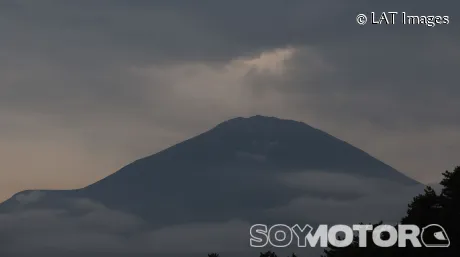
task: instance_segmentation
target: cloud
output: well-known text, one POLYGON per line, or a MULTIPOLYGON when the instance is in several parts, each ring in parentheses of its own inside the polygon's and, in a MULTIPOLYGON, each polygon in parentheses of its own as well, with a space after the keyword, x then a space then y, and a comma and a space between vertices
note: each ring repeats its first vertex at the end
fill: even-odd
MULTIPOLYGON (((388 1, 382 2, 356 1, 245 1, 239 0, 205 4, 180 1, 126 1, 118 0, 70 3, 51 1, 1 1, 0 6, 0 30, 3 36, 0 48, 0 176, 0 198, 4 199, 21 190, 33 188, 77 188, 93 183, 138 158, 158 151, 204 131, 228 118, 258 114, 301 120, 359 147, 418 180, 429 182, 439 179, 441 172, 458 164, 460 124, 456 116, 459 109, 458 71, 460 67, 459 28, 457 22, 433 28, 409 26, 356 26, 356 13, 376 11, 405 11, 415 14, 457 15, 458 1, 444 1, 435 5, 430 1, 388 1)), ((95 252, 198 254, 211 251, 246 250, 248 225, 253 221, 236 217, 220 222, 194 222, 151 229, 141 217, 105 206, 89 199, 76 199, 71 209, 49 208, 0 214, 0 252, 35 254, 78 250, 95 252)), ((372 222, 380 219, 397 220, 418 188, 396 188, 391 182, 319 172, 288 174, 275 178, 280 185, 302 193, 279 205, 258 209, 255 217, 276 222, 302 221, 309 222, 372 222)), ((30 191, 15 198, 26 206, 38 202, 46 196, 40 191, 30 191)), ((243 157, 263 160, 262 156, 243 153, 243 157)), ((273 192, 271 201, 278 203, 277 192, 273 192)))
POLYGON ((382 221, 392 224, 397 223, 405 214, 407 204, 411 201, 413 197, 423 192, 423 186, 401 186, 388 180, 363 178, 342 174, 336 174, 320 172, 305 172, 307 173, 288 174, 281 177, 281 181, 297 188, 302 188, 305 192, 303 196, 297 197, 291 200, 288 204, 270 209, 268 212, 271 217, 285 217, 289 215, 291 220, 308 220, 308 222, 315 224, 335 224, 340 223, 344 224, 371 223, 375 223, 382 221))
POLYGON ((302 190, 308 190, 312 192, 322 193, 331 195, 332 194, 336 194, 353 193, 361 195, 366 195, 383 192, 390 190, 395 192, 405 188, 399 184, 386 179, 358 176, 345 173, 334 173, 323 171, 307 171, 303 172, 282 173, 278 175, 279 179, 282 184, 302 190))
MULTIPOLYGON (((277 173, 277 183, 267 187, 278 195, 289 194, 282 185, 286 185, 300 190, 300 194, 291 197, 281 203, 249 210, 242 207, 238 210, 231 210, 235 217, 228 217, 215 207, 209 209, 207 215, 212 216, 214 221, 206 221, 194 208, 201 206, 199 201, 183 210, 187 215, 188 222, 155 221, 159 216, 154 212, 152 217, 157 226, 134 214, 121 210, 109 208, 101 203, 87 198, 64 198, 65 205, 53 207, 48 204, 0 214, 0 252, 11 254, 24 254, 87 253, 143 254, 166 253, 176 256, 183 254, 201 255, 212 252, 254 255, 259 249, 249 249, 248 245, 250 225, 257 223, 277 224, 282 223, 289 224, 293 223, 317 225, 322 224, 348 224, 362 222, 374 223, 383 220, 391 223, 396 222, 402 217, 410 199, 421 191, 420 187, 399 186, 383 179, 372 179, 356 177, 344 174, 311 171, 302 173, 277 173), (342 197, 347 194, 353 197, 342 197), (225 216, 224 220, 216 221, 225 216)), ((164 193, 163 203, 155 204, 158 214, 165 205, 176 203, 164 193)), ((260 195, 264 195, 268 198, 272 197, 266 187, 256 188, 260 195)), ((247 194, 246 198, 262 199, 247 194)), ((219 185, 224 191, 227 184, 219 185)), ((245 176, 239 174, 240 180, 245 176)), ((235 199, 242 203, 243 199, 235 199)), ((230 197, 229 201, 236 200, 230 197)))
POLYGON ((6 241, 0 242, 1 252, 13 254, 27 253, 36 253, 41 254, 74 251, 82 253, 106 252, 104 253, 180 253, 218 251, 239 251, 247 249, 246 239, 249 223, 236 220, 232 220, 222 223, 202 223, 179 225, 157 229, 149 229, 147 224, 140 218, 130 214, 106 208, 100 204, 87 199, 74 199, 71 209, 39 209, 23 210, 6 214, 0 214, 0 237, 6 241), (85 212, 77 214, 75 211, 84 207, 85 212), (234 247, 239 245, 240 249, 234 247))
POLYGON ((82 187, 111 173, 135 159, 160 150, 195 135, 228 118, 260 114, 297 119, 324 130, 361 148, 409 175, 425 182, 437 180, 441 171, 456 165, 460 144, 455 136, 460 127, 455 116, 458 109, 457 71, 459 67, 458 23, 432 28, 409 26, 356 26, 354 17, 360 12, 399 10, 421 15, 429 13, 454 16, 459 4, 453 0, 434 5, 430 1, 369 3, 365 1, 304 1, 288 3, 274 1, 233 1, 223 4, 189 4, 178 1, 106 1, 73 4, 48 1, 5 1, 1 4, 0 29, 4 34, 0 51, 0 129, 0 160, 6 168, 0 173, 2 199, 22 189, 82 187))
POLYGON ((27 192, 16 195, 15 198, 20 204, 26 204, 36 202, 46 195, 44 192, 36 191, 30 191, 32 192, 27 192))

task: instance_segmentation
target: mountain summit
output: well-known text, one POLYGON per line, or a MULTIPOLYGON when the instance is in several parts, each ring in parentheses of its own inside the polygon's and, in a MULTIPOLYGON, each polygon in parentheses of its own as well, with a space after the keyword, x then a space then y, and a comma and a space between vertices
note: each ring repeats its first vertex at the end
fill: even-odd
MULTIPOLYGON (((359 149, 322 131, 301 122, 257 115, 249 118, 235 118, 221 123, 208 131, 153 155, 136 161, 107 177, 82 189, 65 191, 43 191, 48 195, 36 206, 52 206, 64 203, 63 198, 80 198, 91 199, 111 208, 136 214, 159 225, 204 221, 218 221, 236 217, 251 219, 258 211, 288 204, 294 198, 299 197, 307 192, 312 195, 324 197, 360 197, 360 195, 336 194, 324 190, 320 192, 311 188, 311 181, 323 176, 350 177, 367 180, 379 180, 402 186, 419 184, 418 183, 359 149), (284 182, 297 174, 305 174, 310 179, 296 187, 284 182)), ((329 183, 338 184, 332 188, 341 187, 336 178, 331 181, 316 182, 327 188, 329 183)), ((15 208, 14 198, 6 203, 2 207, 15 208)))
POLYGON ((212 129, 191 139, 185 141, 156 154, 139 160, 123 169, 90 187, 98 186, 115 181, 118 177, 131 176, 142 173, 146 177, 149 173, 162 174, 174 167, 180 170, 176 171, 191 173, 199 172, 205 169, 213 169, 219 173, 219 169, 238 168, 242 165, 246 166, 263 167, 270 170, 274 169, 280 172, 287 171, 297 171, 316 170, 336 172, 341 172, 358 175, 383 178, 403 183, 413 184, 415 182, 392 168, 359 149, 320 130, 314 128, 304 123, 295 121, 257 115, 248 118, 238 117, 221 123, 212 129))

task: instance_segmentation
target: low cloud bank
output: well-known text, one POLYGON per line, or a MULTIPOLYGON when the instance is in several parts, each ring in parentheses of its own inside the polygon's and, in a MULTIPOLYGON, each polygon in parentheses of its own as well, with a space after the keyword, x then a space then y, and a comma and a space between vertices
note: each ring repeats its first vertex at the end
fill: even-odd
MULTIPOLYGON (((23 207, 13 212, 0 214, 0 252, 18 256, 48 256, 53 253, 66 253, 62 256, 72 256, 71 253, 84 253, 141 254, 170 254, 176 256, 187 254, 201 256, 209 252, 248 254, 253 252, 252 257, 261 249, 249 249, 249 227, 258 221, 251 217, 247 219, 239 217, 222 222, 194 222, 152 229, 146 221, 136 215, 108 208, 102 204, 88 199, 69 199, 69 208, 26 208, 42 198, 46 194, 37 190, 14 196, 16 201, 23 207)), ((377 222, 381 220, 389 222, 396 222, 402 217, 411 198, 421 191, 421 187, 403 187, 388 181, 355 177, 348 175, 309 171, 311 172, 286 173, 277 178, 281 184, 304 189, 305 193, 299 197, 295 197, 283 205, 261 210, 257 213, 261 221, 269 221, 274 223, 333 224, 347 224, 363 222, 377 222), (337 197, 341 195, 349 195, 350 197, 337 197)), ((315 252, 321 249, 305 249, 315 252)), ((300 249, 294 249, 297 253, 300 249)))

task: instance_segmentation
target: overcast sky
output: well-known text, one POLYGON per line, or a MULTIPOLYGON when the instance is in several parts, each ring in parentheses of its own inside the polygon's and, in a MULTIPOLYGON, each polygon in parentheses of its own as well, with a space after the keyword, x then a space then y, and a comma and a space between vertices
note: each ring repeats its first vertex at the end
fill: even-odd
POLYGON ((327 132, 360 148, 406 174, 424 183, 438 182, 441 172, 459 165, 460 141, 460 89, 459 85, 460 55, 460 4, 457 0, 445 1, 378 1, 283 1, 275 0, 253 1, 120 1, 5 1, 0 2, 0 191, 0 200, 24 189, 82 187, 106 176, 133 160, 151 154, 204 131, 229 118, 259 114, 299 120, 327 132), (355 18, 357 13, 405 11, 413 15, 450 15, 450 24, 437 26, 357 25, 355 18))

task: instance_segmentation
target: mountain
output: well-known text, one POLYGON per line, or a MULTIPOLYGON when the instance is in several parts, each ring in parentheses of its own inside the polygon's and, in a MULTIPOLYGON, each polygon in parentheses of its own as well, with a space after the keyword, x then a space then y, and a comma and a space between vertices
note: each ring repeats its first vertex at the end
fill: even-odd
POLYGON ((31 190, 18 193, 0 205, 0 252, 16 253, 28 248, 33 256, 103 256, 123 252, 130 256, 135 252, 144 253, 158 252, 169 253, 202 247, 197 257, 208 251, 220 251, 225 246, 227 251, 248 251, 248 229, 251 223, 345 224, 386 220, 394 221, 402 216, 410 199, 423 189, 423 185, 409 178, 354 146, 301 122, 261 116, 235 118, 224 122, 206 132, 153 155, 137 160, 111 175, 84 188, 73 190, 31 190))
MULTIPOLYGON (((193 221, 225 220, 229 218, 247 215, 257 210, 286 204, 288 200, 300 195, 309 188, 298 189, 281 184, 276 179, 279 175, 313 171, 319 171, 331 174, 344 174, 369 179, 383 179, 401 185, 417 185, 418 183, 359 149, 322 131, 301 122, 257 115, 249 118, 236 118, 223 122, 210 130, 158 153, 136 161, 107 177, 82 189, 62 191, 40 191, 48 195, 34 206, 57 206, 64 197, 75 197, 91 199, 112 208, 134 213, 146 219, 161 219, 163 224, 183 223, 193 221), (215 214, 218 209, 219 215, 215 214)), ((18 208, 14 197, 2 205, 0 209, 4 211, 18 208)), ((359 197, 351 195, 342 197, 359 197)))

